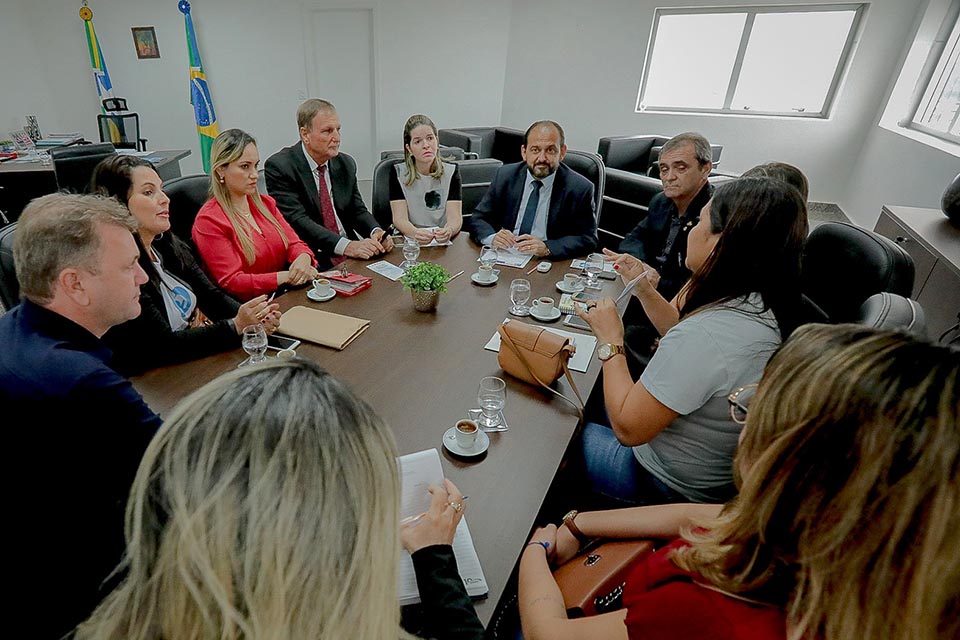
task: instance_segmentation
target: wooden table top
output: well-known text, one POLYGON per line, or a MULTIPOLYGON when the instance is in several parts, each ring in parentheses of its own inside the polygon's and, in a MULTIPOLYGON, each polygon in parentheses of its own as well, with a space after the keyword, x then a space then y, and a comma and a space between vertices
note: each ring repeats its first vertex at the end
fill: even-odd
MULTIPOLYGON (((537 262, 533 261, 523 270, 502 267, 497 285, 482 288, 472 283, 469 275, 476 270, 478 250, 462 233, 450 247, 423 249, 418 259, 441 263, 452 275, 462 269, 466 272, 449 283, 435 314, 414 311, 411 296, 402 286, 368 270, 365 262, 347 261, 350 271, 374 277, 373 287, 352 297, 337 296, 327 303, 315 303, 306 298, 306 289, 289 292, 278 299, 283 311, 297 304, 369 320, 371 326, 342 352, 304 342, 297 349, 298 356, 312 359, 352 386, 392 427, 401 455, 435 447, 439 449, 445 474, 470 498, 467 519, 490 590, 488 600, 476 602, 476 610, 485 624, 489 622, 548 489, 576 431, 579 417, 573 407, 559 398, 506 375, 498 366, 497 354, 483 348, 508 314, 510 281, 521 276, 531 281, 531 298, 548 295, 560 301, 555 285, 567 271, 569 261, 555 263, 550 272, 525 274, 537 262), (504 412, 510 431, 490 434, 490 449, 477 460, 465 461, 454 458, 441 446, 442 433, 477 405, 477 387, 482 376, 499 375, 507 381, 507 397, 504 412)), ((134 379, 134 384, 154 410, 166 415, 177 401, 217 375, 236 367, 247 356, 239 349, 177 366, 158 369, 134 379)), ((586 373, 572 372, 579 389, 586 398, 599 373, 601 364, 594 356, 586 373)), ((621 282, 603 280, 604 293, 614 294, 622 289, 621 282)), ((572 398, 566 379, 561 378, 556 389, 572 398)), ((398 247, 386 258, 396 265, 403 259, 398 247)), ((558 321, 548 325, 577 332, 558 321)), ((526 323, 541 325, 535 319, 523 318, 526 323)))

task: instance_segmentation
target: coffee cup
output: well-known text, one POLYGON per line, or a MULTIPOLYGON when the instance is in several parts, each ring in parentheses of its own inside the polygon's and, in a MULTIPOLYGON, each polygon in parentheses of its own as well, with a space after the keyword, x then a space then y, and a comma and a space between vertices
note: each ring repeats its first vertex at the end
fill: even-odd
POLYGON ((477 280, 483 282, 489 282, 493 279, 494 275, 494 271, 492 266, 486 265, 482 265, 478 267, 477 276, 477 280))
POLYGON ((564 275, 563 279, 565 287, 569 290, 576 289, 580 287, 582 282, 582 277, 578 274, 569 273, 564 275))
POLYGON ((318 278, 313 281, 313 287, 315 294, 322 297, 326 297, 331 293, 332 289, 330 281, 324 278, 318 278))
POLYGON ((534 300, 532 312, 536 315, 547 317, 553 315, 555 312, 554 299, 550 297, 541 297, 534 300))
POLYGON ((456 440, 458 445, 464 449, 472 449, 476 444, 479 432, 479 427, 474 420, 464 419, 457 422, 456 427, 456 440))

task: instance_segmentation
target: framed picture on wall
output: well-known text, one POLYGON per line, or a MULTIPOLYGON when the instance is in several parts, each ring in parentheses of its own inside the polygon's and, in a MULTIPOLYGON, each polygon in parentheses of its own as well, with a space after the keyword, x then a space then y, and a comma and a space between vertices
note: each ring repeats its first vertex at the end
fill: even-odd
POLYGON ((160 54, 154 27, 132 27, 131 29, 137 55, 139 59, 155 59, 160 58, 160 54))

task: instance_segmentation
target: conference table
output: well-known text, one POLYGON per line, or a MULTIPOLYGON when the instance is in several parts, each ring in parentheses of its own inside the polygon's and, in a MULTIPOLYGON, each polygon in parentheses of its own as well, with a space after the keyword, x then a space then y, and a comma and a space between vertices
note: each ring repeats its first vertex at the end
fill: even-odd
MULTIPOLYGON (((497 284, 485 287, 473 284, 469 275, 476 271, 478 250, 463 233, 447 248, 422 248, 419 260, 439 263, 451 273, 465 272, 449 282, 435 313, 417 312, 413 307, 411 294, 399 284, 367 269, 368 262, 350 260, 344 263, 350 271, 375 278, 372 287, 348 298, 340 295, 325 303, 310 302, 304 289, 290 291, 277 299, 283 311, 299 305, 369 320, 371 326, 341 352, 306 342, 297 347, 297 356, 312 359, 352 387, 393 428, 400 455, 436 447, 440 452, 444 472, 469 499, 466 517, 489 588, 488 597, 475 603, 478 616, 488 624, 528 537, 540 506, 577 430, 579 419, 574 407, 554 395, 506 375, 498 366, 497 354, 483 348, 509 313, 511 279, 522 277, 531 281, 531 298, 548 295, 560 301, 555 285, 567 273, 570 261, 557 261, 548 273, 525 273, 538 263, 532 260, 523 270, 501 266, 497 284), (503 377, 508 387, 504 414, 510 430, 491 433, 489 450, 477 459, 457 459, 441 443, 443 432, 478 406, 477 391, 480 379, 490 375, 503 377)), ((135 385, 155 411, 167 415, 176 402, 206 382, 240 364, 247 355, 239 349, 177 366, 161 368, 133 379, 135 385)), ((573 372, 574 381, 585 398, 600 372, 600 361, 592 356, 586 373, 573 372)), ((601 280, 604 294, 614 295, 623 289, 619 281, 601 280)), ((526 317, 518 320, 577 333, 577 329, 526 317)), ((555 388, 573 399, 568 382, 562 377, 555 388)), ((401 261, 399 247, 383 257, 395 265, 401 261)))

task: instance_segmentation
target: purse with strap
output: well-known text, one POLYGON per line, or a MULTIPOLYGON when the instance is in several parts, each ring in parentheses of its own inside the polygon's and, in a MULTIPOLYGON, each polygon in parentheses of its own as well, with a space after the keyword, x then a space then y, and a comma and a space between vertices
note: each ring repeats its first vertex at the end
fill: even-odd
POLYGON ((651 540, 608 540, 593 547, 588 547, 576 557, 556 569, 553 574, 563 596, 569 618, 575 618, 596 615, 622 608, 622 598, 627 576, 639 562, 655 550, 651 540))
POLYGON ((530 384, 538 384, 573 405, 582 417, 584 403, 567 364, 577 349, 570 338, 553 333, 543 328, 512 320, 501 325, 498 329, 501 339, 501 345, 498 356, 498 363, 505 372, 530 384), (564 374, 579 402, 578 404, 550 386, 564 374))

